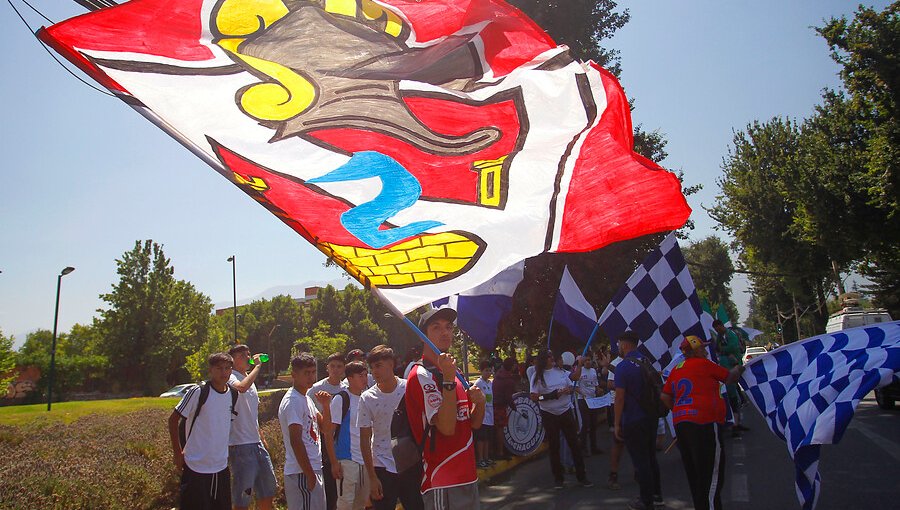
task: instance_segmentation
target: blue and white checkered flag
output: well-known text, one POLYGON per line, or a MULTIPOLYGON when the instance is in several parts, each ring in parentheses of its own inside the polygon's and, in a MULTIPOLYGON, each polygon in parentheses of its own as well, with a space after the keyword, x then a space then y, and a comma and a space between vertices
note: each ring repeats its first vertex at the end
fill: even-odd
POLYGON ((820 445, 839 443, 861 398, 877 387, 891 383, 900 369, 900 321, 885 324, 862 327, 818 336, 784 346, 748 362, 741 384, 765 418, 769 427, 778 437, 785 440, 796 467, 796 489, 802 508, 808 510, 815 508, 820 490, 818 467, 820 445))
POLYGON ((633 331, 642 341, 638 347, 642 355, 649 357, 658 371, 662 371, 678 353, 681 340, 688 335, 695 335, 706 340, 710 340, 703 325, 701 304, 681 250, 673 232, 662 241, 659 247, 651 252, 611 300, 599 319, 600 326, 613 342, 611 346, 614 353, 616 348, 615 339, 625 331, 633 331))

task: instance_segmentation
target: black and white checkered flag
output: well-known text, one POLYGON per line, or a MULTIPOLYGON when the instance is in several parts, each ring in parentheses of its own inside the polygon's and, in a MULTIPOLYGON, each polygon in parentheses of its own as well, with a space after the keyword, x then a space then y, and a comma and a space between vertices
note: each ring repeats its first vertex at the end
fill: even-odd
POLYGON ((613 353, 616 349, 615 339, 625 331, 633 331, 640 339, 639 352, 650 359, 657 370, 662 371, 678 353, 679 345, 686 335, 695 335, 705 340, 709 340, 703 324, 703 312, 691 277, 675 236, 672 232, 662 242, 659 247, 649 254, 613 298, 599 319, 600 326, 611 340, 613 353))

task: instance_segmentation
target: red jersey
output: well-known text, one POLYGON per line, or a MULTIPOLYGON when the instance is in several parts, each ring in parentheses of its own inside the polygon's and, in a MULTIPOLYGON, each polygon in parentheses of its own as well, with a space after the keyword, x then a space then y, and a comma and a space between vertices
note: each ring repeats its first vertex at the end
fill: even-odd
POLYGON ((406 396, 406 404, 412 432, 417 442, 422 445, 424 474, 421 486, 422 495, 432 489, 459 486, 477 482, 475 455, 470 417, 473 410, 466 393, 459 383, 456 388, 457 408, 457 421, 454 436, 443 436, 435 427, 431 427, 430 436, 422 438, 427 425, 437 413, 442 401, 440 382, 436 380, 430 371, 421 365, 414 365, 408 377, 406 396))
POLYGON ((687 358, 673 369, 665 383, 662 391, 673 397, 673 423, 688 422, 701 424, 714 423, 724 423, 726 414, 725 404, 720 391, 720 384, 729 376, 729 371, 717 364, 705 358, 687 358))

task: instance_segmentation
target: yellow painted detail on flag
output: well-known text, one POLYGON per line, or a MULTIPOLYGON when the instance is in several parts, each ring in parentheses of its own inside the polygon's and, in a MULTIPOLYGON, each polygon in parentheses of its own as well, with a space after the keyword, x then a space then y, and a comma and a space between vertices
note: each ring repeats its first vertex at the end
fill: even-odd
POLYGON ((386 249, 376 250, 322 243, 323 251, 336 258, 340 266, 364 277, 375 286, 387 286, 391 287, 425 283, 461 272, 479 252, 480 246, 459 233, 449 232, 425 236, 401 243, 386 249))
POLYGON ((233 175, 237 184, 249 186, 256 191, 261 191, 259 192, 267 191, 269 188, 265 181, 258 177, 246 177, 234 172, 233 175))
POLYGON ((288 14, 288 9, 282 0, 224 0, 220 5, 216 15, 215 23, 218 30, 223 36, 231 38, 236 37, 246 37, 272 25, 276 21, 288 14))
POLYGON ((311 82, 289 68, 273 62, 235 52, 236 56, 260 72, 272 78, 274 82, 269 82, 253 85, 244 89, 240 97, 240 105, 246 113, 259 120, 272 121, 284 121, 300 114, 312 105, 316 98, 316 89, 311 82))
POLYGON ((500 205, 501 196, 502 174, 503 164, 507 156, 503 156, 493 160, 481 160, 473 162, 473 169, 479 173, 479 203, 486 205, 495 207, 500 205))
POLYGON ((388 10, 370 0, 363 0, 361 1, 363 15, 370 20, 378 20, 386 16, 386 25, 384 29, 387 34, 397 37, 402 33, 403 22, 395 13, 388 10))
POLYGON ((324 10, 329 13, 342 15, 352 17, 356 17, 357 5, 355 0, 325 0, 324 10))

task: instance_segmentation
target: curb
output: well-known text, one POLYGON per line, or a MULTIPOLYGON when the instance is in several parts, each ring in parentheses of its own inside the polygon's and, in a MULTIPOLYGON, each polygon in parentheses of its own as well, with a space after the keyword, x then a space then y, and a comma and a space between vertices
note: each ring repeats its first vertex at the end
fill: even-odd
POLYGON ((533 460, 545 452, 548 448, 547 443, 542 443, 534 452, 526 456, 515 456, 510 460, 505 460, 497 461, 495 465, 488 468, 477 468, 478 482, 488 484, 494 478, 511 470, 520 465, 533 460))

